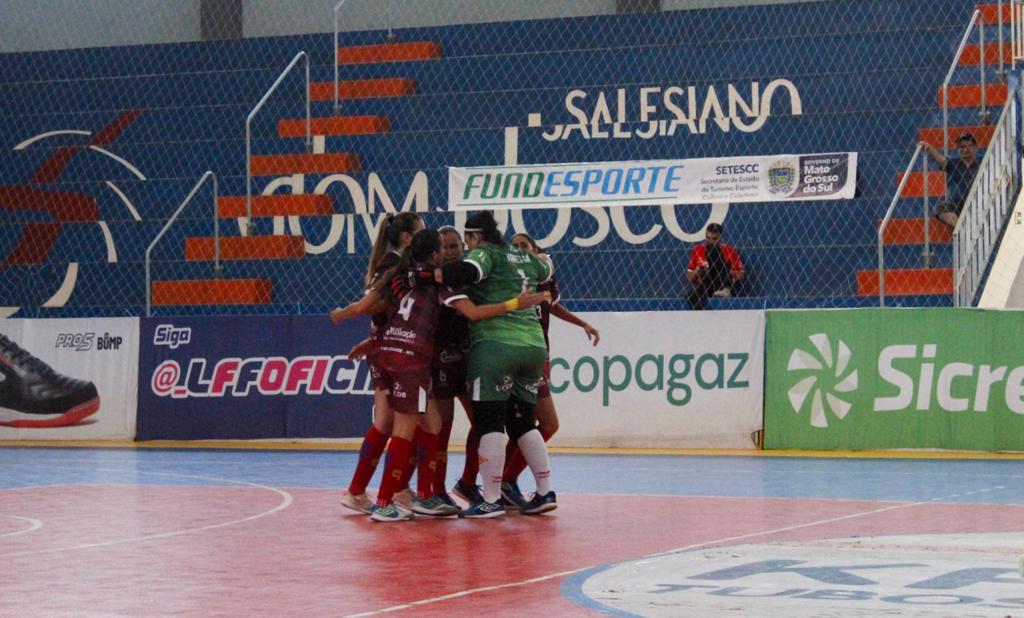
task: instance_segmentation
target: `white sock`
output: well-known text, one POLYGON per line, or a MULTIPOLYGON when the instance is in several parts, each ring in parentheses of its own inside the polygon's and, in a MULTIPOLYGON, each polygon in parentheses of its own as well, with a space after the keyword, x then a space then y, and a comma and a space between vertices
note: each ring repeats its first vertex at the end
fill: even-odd
POLYGON ((500 501, 500 487, 505 460, 506 438, 505 434, 501 432, 491 432, 481 436, 478 450, 480 463, 479 467, 482 483, 484 500, 493 503, 500 501))
POLYGON ((545 443, 542 436, 538 430, 533 429, 519 438, 517 443, 534 476, 536 484, 536 494, 545 495, 551 491, 549 459, 545 443))

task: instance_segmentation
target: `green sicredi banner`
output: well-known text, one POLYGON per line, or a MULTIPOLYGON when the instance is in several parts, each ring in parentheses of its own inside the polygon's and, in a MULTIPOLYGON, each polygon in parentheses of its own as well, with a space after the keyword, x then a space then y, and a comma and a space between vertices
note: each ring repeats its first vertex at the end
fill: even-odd
POLYGON ((771 311, 767 313, 765 383, 765 449, 841 449, 862 450, 904 448, 997 451, 1024 451, 1024 312, 942 308, 938 309, 865 309, 805 311, 771 311))

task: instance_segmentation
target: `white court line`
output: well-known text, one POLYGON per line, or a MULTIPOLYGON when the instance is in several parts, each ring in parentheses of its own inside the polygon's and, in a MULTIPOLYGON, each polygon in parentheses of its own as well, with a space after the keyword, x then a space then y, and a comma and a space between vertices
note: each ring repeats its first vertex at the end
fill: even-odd
MULTIPOLYGON (((915 502, 883 507, 882 508, 799 524, 701 542, 670 550, 631 559, 623 562, 630 562, 652 558, 743 540, 858 518, 896 510, 932 504, 945 498, 936 498, 926 502, 915 502)), ((359 618, 393 612, 485 592, 523 586, 568 576, 595 568, 602 565, 593 565, 585 567, 542 576, 522 581, 467 590, 417 601, 405 604, 357 614, 349 614, 344 618, 359 618)))
POLYGON ((111 541, 37 550, 32 550, 0 554, 0 557, 12 557, 86 549, 153 540, 166 538, 216 529, 239 524, 269 516, 290 506, 294 500, 293 495, 277 488, 238 480, 171 473, 145 472, 147 474, 188 478, 225 483, 233 483, 267 490, 277 493, 282 497, 282 501, 272 509, 244 518, 205 526, 111 541))
POLYGON ((39 520, 31 518, 5 514, 0 513, 0 517, 2 517, 24 521, 28 522, 30 524, 29 528, 5 534, 0 534, 0 538, 16 536, 22 534, 28 533, 43 528, 43 523, 39 520))

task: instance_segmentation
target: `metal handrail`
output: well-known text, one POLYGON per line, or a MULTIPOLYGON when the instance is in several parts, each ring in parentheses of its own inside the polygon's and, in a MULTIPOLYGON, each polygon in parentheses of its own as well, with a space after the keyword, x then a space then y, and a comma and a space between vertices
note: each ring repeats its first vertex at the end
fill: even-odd
POLYGON ((246 209, 248 225, 251 230, 252 222, 252 160, 251 137, 251 123, 253 119, 290 71, 301 58, 305 58, 305 86, 306 108, 306 139, 307 151, 311 151, 312 145, 310 91, 310 63, 308 54, 304 51, 300 51, 291 61, 263 96, 246 118, 245 130, 246 152, 246 209))
POLYGON ((219 273, 221 269, 220 258, 220 244, 218 203, 219 193, 217 176, 214 172, 208 170, 200 178, 184 200, 146 249, 144 262, 145 272, 146 298, 146 316, 151 318, 152 294, 151 269, 151 252, 190 201, 208 178, 213 178, 213 197, 214 247, 214 272, 219 273))
POLYGON ((1020 186, 1018 146, 1018 125, 1017 94, 1012 94, 1003 108, 995 130, 953 231, 953 267, 954 307, 972 306, 990 259, 1020 186))
POLYGON ((339 62, 338 58, 339 32, 339 11, 347 0, 340 0, 334 7, 333 11, 334 17, 334 33, 332 53, 334 57, 334 115, 340 115, 339 89, 339 62))
MULTIPOLYGON (((948 127, 949 103, 948 90, 950 81, 968 41, 971 32, 976 22, 979 22, 980 10, 975 10, 965 31, 959 46, 942 85, 943 101, 943 154, 948 158, 949 129, 948 127)), ((981 85, 981 109, 980 116, 987 117, 986 104, 985 67, 984 40, 984 23, 979 23, 980 40, 981 44, 980 63, 981 85)))
MULTIPOLYGON (((906 168, 899 186, 881 223, 878 230, 878 244, 879 304, 880 308, 885 306, 885 272, 884 249, 884 233, 891 219, 896 206, 911 175, 916 161, 923 151, 923 147, 920 143, 916 148, 911 159, 906 168)), ((922 156, 923 187, 925 216, 925 234, 927 243, 928 231, 928 181, 927 158, 922 156)))

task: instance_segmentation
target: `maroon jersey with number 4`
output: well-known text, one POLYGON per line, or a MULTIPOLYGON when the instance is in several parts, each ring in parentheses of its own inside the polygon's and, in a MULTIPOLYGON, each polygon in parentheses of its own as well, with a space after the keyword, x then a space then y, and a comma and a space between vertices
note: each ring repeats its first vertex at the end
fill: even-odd
POLYGON ((413 367, 430 367, 434 352, 434 339, 442 305, 451 306, 455 301, 467 297, 461 291, 448 286, 425 285, 413 287, 403 298, 395 303, 391 303, 386 311, 386 320, 379 334, 380 343, 378 361, 382 367, 393 369, 413 367))

